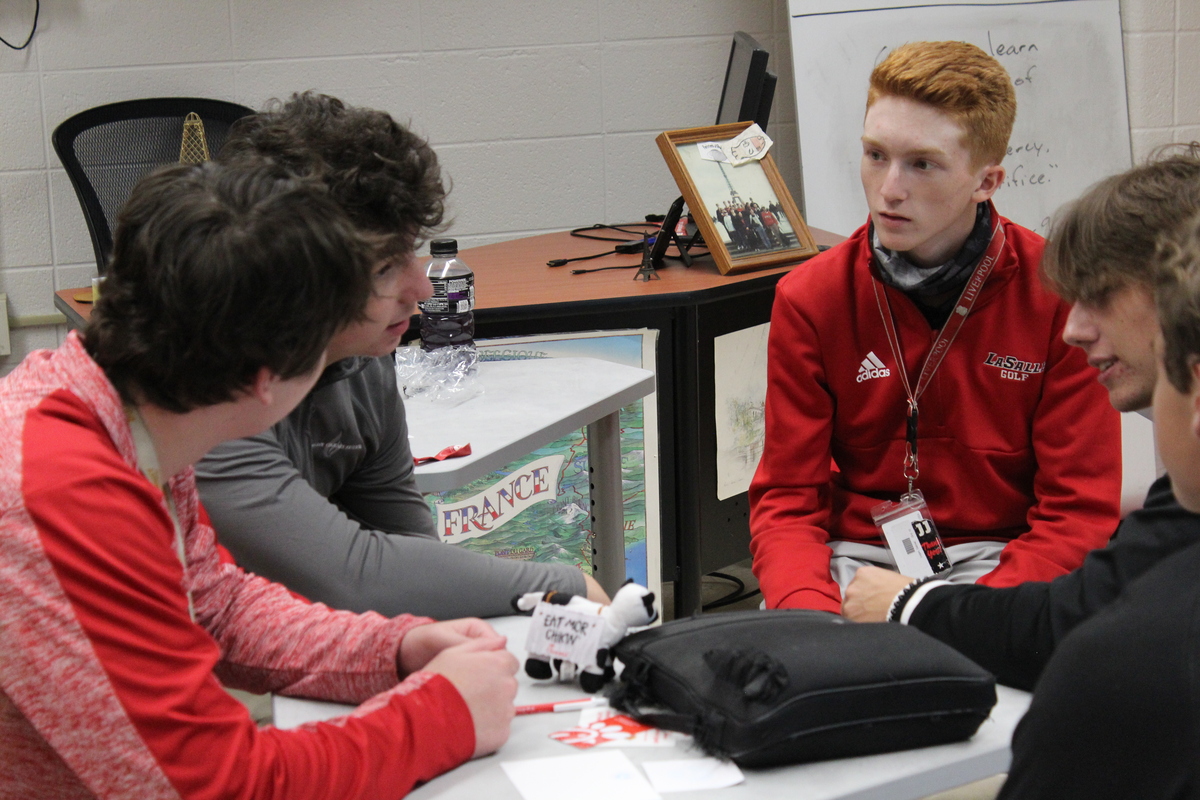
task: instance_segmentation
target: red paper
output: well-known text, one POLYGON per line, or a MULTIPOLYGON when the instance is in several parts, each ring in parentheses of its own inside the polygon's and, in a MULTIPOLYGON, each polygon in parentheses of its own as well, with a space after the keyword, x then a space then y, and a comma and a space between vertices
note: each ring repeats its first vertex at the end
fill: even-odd
POLYGON ((461 457, 471 455, 471 445, 468 443, 461 446, 450 446, 445 448, 433 456, 419 457, 413 457, 414 465, 420 465, 436 461, 442 461, 450 458, 461 457))
POLYGON ((616 715, 566 730, 560 731, 550 734, 551 738, 580 749, 586 749, 610 742, 618 742, 630 739, 636 734, 653 729, 624 715, 616 715))

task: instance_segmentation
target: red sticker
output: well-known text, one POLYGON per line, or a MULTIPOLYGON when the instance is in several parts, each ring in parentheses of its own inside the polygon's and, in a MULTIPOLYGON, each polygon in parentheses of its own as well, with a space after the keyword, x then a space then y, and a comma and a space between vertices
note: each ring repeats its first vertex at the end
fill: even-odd
POLYGON ((460 457, 471 455, 471 445, 468 443, 461 446, 449 446, 440 451, 435 456, 417 457, 413 457, 414 465, 420 465, 436 461, 442 461, 449 458, 460 457))
POLYGON ((586 749, 611 742, 619 742, 628 741, 638 734, 653 729, 634 720, 628 716, 616 715, 566 730, 560 731, 550 734, 551 738, 580 749, 586 749))

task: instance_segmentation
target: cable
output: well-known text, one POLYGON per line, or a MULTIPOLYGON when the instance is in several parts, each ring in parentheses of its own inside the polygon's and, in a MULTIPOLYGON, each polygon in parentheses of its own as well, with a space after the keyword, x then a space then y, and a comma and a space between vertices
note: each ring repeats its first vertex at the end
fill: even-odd
POLYGON ((614 266, 586 269, 575 269, 571 270, 571 274, 584 274, 609 270, 634 269, 640 268, 641 264, 630 265, 614 266))
POLYGON ((559 267, 571 262, 585 260, 589 260, 617 253, 618 251, 614 249, 600 253, 579 257, 558 259, 554 259, 546 262, 548 267, 559 267))
POLYGON ((610 230, 617 231, 626 235, 640 237, 645 233, 641 230, 626 230, 626 226, 658 227, 656 223, 646 222, 632 222, 613 225, 599 223, 571 230, 570 235, 581 238, 603 241, 612 241, 624 243, 628 239, 589 235, 583 231, 610 230))
MULTIPOLYGON (((645 237, 645 231, 629 231, 618 225, 610 225, 598 223, 585 227, 571 230, 570 235, 581 238, 603 241, 618 242, 617 246, 612 250, 581 257, 553 259, 545 263, 550 267, 560 267, 572 262, 594 259, 613 254, 623 254, 640 253, 652 240, 648 241, 642 238, 632 241, 610 237, 586 235, 583 231, 606 229, 614 230, 634 236, 645 237)), ((571 274, 578 274, 600 270, 574 270, 571 274)), ((651 223, 624 223, 621 225, 648 225, 651 223)))
MULTIPOLYGON (((642 252, 645 247, 653 243, 653 238, 646 238, 648 232, 643 230, 627 230, 634 225, 644 228, 652 228, 657 235, 663 235, 659 232, 663 215, 646 215, 646 221, 615 224, 596 223, 588 226, 572 229, 569 234, 574 237, 600 241, 617 242, 615 249, 581 257, 553 259, 546 262, 549 267, 559 267, 573 262, 593 259, 614 254, 632 254, 642 252), (639 238, 633 241, 624 238, 590 235, 587 231, 610 230, 639 238)), ((584 274, 615 269, 634 269, 641 266, 634 265, 572 270, 570 274, 584 274)), ((682 260, 682 256, 673 256, 664 254, 664 258, 682 260)), ((701 241, 698 246, 704 246, 701 241)))
POLYGON ((2 37, 0 37, 0 42, 12 49, 17 51, 25 49, 30 43, 37 29, 38 21, 40 13, 40 0, 35 0, 35 13, 32 26, 29 34, 24 43, 19 46, 14 45, 2 37))
POLYGON ((711 572, 705 577, 713 577, 733 582, 736 586, 733 592, 702 606, 702 611, 707 611, 736 603, 762 593, 760 589, 756 589, 746 592, 745 582, 735 576, 720 572, 711 572))
POLYGON ((709 576, 730 581, 736 584, 737 588, 735 589, 734 594, 744 591, 746 587, 744 581, 735 576, 720 572, 712 572, 707 574, 709 576))

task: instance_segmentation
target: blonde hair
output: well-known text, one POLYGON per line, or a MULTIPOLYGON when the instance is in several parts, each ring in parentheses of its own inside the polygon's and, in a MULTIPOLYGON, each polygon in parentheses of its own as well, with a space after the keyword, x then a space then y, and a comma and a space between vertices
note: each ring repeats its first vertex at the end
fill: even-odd
POLYGON ((987 163, 1000 164, 1006 153, 1016 114, 1016 97, 1010 76, 997 60, 976 46, 965 42, 943 41, 909 43, 895 48, 871 73, 867 103, 868 110, 880 97, 893 96, 927 104, 950 115, 965 131, 965 145, 972 155, 972 166, 977 167, 987 163))

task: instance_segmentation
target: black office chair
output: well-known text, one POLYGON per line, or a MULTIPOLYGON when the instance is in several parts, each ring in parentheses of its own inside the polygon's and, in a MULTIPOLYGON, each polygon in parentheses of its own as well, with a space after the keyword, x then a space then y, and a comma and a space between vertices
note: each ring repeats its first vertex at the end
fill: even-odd
POLYGON ((181 161, 181 150, 187 150, 186 160, 203 160, 206 145, 207 153, 215 155, 226 141, 231 126, 237 119, 255 113, 253 109, 234 103, 204 98, 155 98, 120 102, 91 108, 67 119, 56 128, 52 136, 53 146, 65 168, 81 204, 92 241, 100 274, 104 273, 112 247, 112 236, 118 212, 140 178, 158 166, 181 161), (203 141, 199 137, 196 124, 184 124, 190 114, 196 114, 203 126, 203 141))

